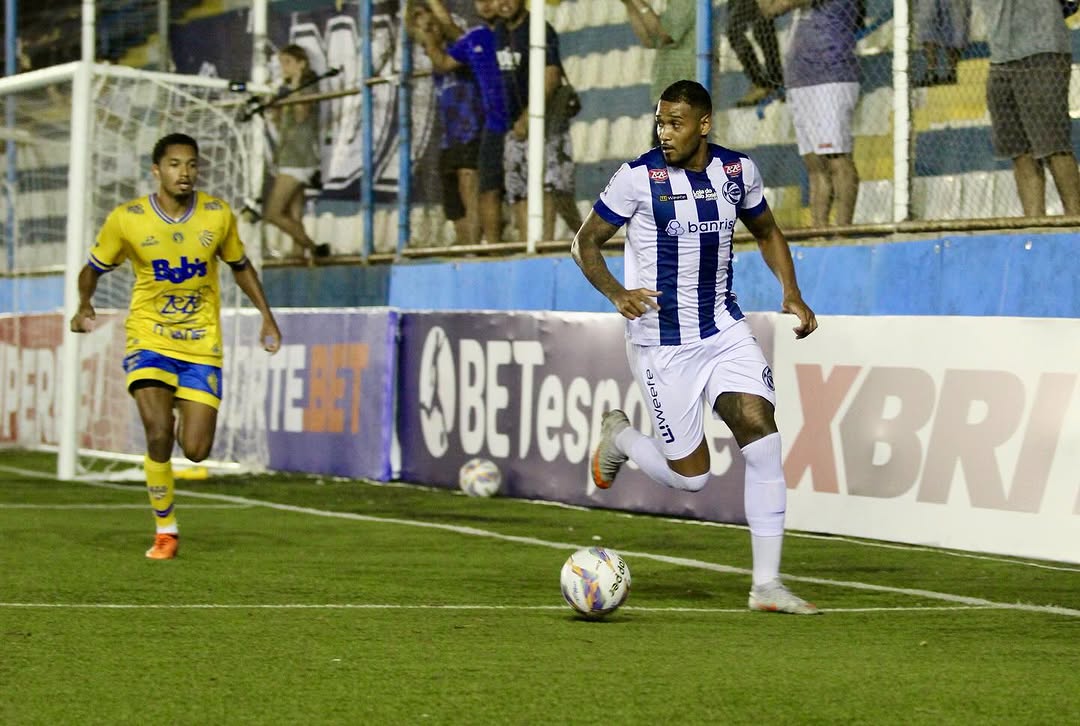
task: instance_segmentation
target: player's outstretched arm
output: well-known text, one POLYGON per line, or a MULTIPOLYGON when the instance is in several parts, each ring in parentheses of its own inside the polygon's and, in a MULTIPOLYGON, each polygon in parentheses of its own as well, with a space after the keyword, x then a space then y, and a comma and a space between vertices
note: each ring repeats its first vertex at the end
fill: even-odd
POLYGON ((783 297, 781 309, 798 317, 800 324, 793 329, 797 338, 803 338, 811 334, 817 327, 816 316, 803 299, 797 281, 789 246, 785 237, 776 222, 770 208, 751 220, 743 220, 749 231, 754 235, 766 263, 782 285, 783 297))
POLYGON ((274 316, 266 300, 264 291, 260 281, 252 265, 250 263, 239 269, 233 268, 234 277, 238 285, 256 308, 262 315, 262 323, 260 333, 260 338, 265 350, 273 354, 280 349, 282 337, 274 316))
POLYGON ((96 313, 91 301, 97 286, 101 273, 89 265, 85 265, 80 272, 78 279, 79 305, 70 322, 70 331, 77 333, 89 332, 93 326, 93 322, 96 318, 96 313))
POLYGON ((614 234, 619 229, 602 218, 593 210, 591 210, 576 235, 572 244, 571 255, 591 284, 611 301, 617 311, 630 320, 636 319, 650 310, 656 310, 660 307, 654 299, 660 295, 659 291, 641 288, 628 291, 611 273, 602 255, 601 248, 614 234))

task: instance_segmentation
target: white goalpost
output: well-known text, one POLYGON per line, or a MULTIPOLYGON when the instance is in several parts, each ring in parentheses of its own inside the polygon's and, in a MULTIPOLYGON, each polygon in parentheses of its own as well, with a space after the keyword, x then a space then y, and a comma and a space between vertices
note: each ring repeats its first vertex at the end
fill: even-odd
MULTIPOLYGON (((251 155, 251 136, 261 131, 238 122, 239 98, 229 93, 229 82, 222 79, 152 72, 80 61, 0 79, 0 107, 8 112, 0 137, 6 174, 0 204, 6 254, 2 263, 10 285, 14 313, 0 317, 0 440, 19 446, 57 448, 59 478, 70 479, 91 471, 100 476, 102 461, 141 462, 145 444, 137 414, 126 391, 121 363, 125 344, 123 324, 133 279, 128 265, 101 277, 94 301, 98 316, 94 330, 82 336, 67 332, 67 322, 78 306, 76 280, 98 228, 113 207, 154 190, 149 154, 156 140, 170 132, 186 132, 200 144, 200 188, 226 200, 237 211, 261 178, 261 159, 251 155), (20 315, 19 310, 40 310, 43 281, 58 277, 63 270, 63 310, 20 315)), ((258 382, 252 351, 258 349, 259 316, 249 309, 227 266, 223 266, 222 313, 225 397, 211 464, 234 470, 259 470, 267 463, 265 420, 244 403, 245 383, 258 382)), ((238 219, 249 257, 259 267, 262 247, 255 231, 238 219)))

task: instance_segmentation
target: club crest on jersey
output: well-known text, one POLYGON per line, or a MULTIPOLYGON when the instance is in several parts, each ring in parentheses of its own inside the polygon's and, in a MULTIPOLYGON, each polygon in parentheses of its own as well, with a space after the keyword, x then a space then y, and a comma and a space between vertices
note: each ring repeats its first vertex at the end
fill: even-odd
POLYGON ((666 182, 669 177, 667 169, 649 169, 649 177, 652 182, 657 183, 666 182))
POLYGON ((199 235, 199 240, 201 245, 206 248, 210 247, 213 241, 214 236, 212 231, 206 230, 202 230, 199 235))
POLYGON ((722 193, 725 199, 731 204, 736 205, 741 201, 743 192, 740 185, 733 181, 729 180, 723 185, 722 193))
POLYGON ((723 164, 724 173, 729 177, 734 177, 739 176, 742 172, 741 161, 734 161, 723 164))

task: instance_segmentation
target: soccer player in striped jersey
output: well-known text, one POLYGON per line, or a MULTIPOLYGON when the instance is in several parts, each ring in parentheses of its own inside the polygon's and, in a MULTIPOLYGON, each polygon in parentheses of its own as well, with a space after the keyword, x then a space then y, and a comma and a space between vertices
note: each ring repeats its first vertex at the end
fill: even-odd
POLYGON ((818 608, 791 593, 779 578, 786 498, 780 439, 774 417, 775 398, 771 370, 732 293, 732 236, 736 221, 740 219, 756 239, 764 259, 783 287, 782 310, 797 316, 796 337, 803 338, 817 329, 816 316, 801 296, 788 244, 764 198, 762 181, 755 163, 745 155, 708 142, 712 112, 710 94, 697 82, 681 80, 666 88, 655 111, 659 146, 617 170, 573 241, 572 255, 587 278, 627 320, 627 359, 651 412, 654 437, 635 431, 623 410, 608 411, 603 419, 599 444, 592 458, 592 479, 599 488, 610 488, 622 464, 630 459, 655 481, 677 490, 698 491, 707 484, 711 454, 704 435, 703 400, 726 422, 745 458, 744 504, 752 539, 753 581, 749 597, 750 609, 816 615, 818 608), (600 248, 625 224, 625 286, 610 273, 600 248))
POLYGON ((159 183, 157 192, 117 206, 106 219, 78 279, 79 306, 69 325, 75 334, 90 331, 96 316, 92 301, 100 277, 130 259, 135 278, 129 313, 125 325, 127 344, 124 362, 127 386, 136 403, 144 428, 147 448, 144 460, 146 480, 156 526, 156 538, 146 555, 150 559, 171 559, 177 555, 179 535, 174 508, 174 477, 170 461, 176 441, 187 458, 197 463, 208 456, 212 447, 222 392, 222 346, 218 260, 229 264, 238 285, 262 315, 260 339, 270 354, 281 348, 281 334, 267 302, 259 279, 247 257, 228 203, 196 189, 199 153, 196 140, 184 134, 169 134, 154 144, 151 171, 159 183))

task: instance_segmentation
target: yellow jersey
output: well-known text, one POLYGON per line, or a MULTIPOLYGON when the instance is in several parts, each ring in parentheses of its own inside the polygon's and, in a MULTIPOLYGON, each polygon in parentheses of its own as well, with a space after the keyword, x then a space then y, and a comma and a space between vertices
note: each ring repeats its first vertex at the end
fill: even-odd
POLYGON ((219 259, 238 270, 247 264, 244 247, 237 233, 235 217, 226 201, 195 191, 189 209, 179 218, 173 219, 164 212, 153 194, 130 201, 115 208, 108 216, 89 255, 88 264, 102 274, 115 269, 127 259, 131 262, 135 278, 126 325, 126 353, 148 350, 189 362, 221 366, 221 353, 219 259))

